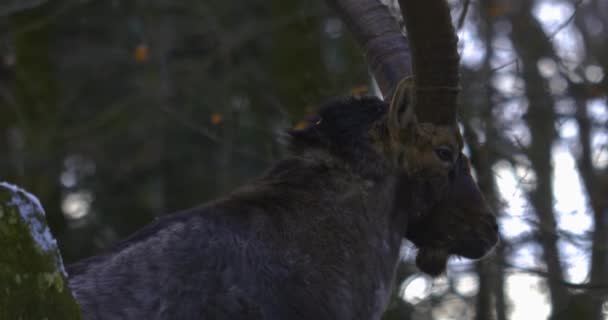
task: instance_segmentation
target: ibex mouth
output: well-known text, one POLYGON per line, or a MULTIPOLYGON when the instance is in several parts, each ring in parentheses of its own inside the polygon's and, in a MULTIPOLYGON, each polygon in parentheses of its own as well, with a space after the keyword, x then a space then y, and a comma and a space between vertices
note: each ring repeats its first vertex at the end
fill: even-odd
POLYGON ((423 272, 429 275, 434 277, 439 275, 445 272, 447 266, 447 262, 450 255, 446 248, 419 248, 416 258, 416 266, 423 272))
POLYGON ((470 259, 478 259, 482 258, 492 251, 498 242, 498 228, 495 222, 485 227, 483 231, 476 234, 474 233, 470 233, 460 238, 458 242, 450 251, 452 253, 470 259))
MULTIPOLYGON (((498 241, 498 227, 494 221, 490 221, 485 224, 481 228, 457 235, 448 235, 444 238, 435 238, 431 240, 430 238, 418 238, 419 234, 413 233, 410 238, 418 248, 418 252, 416 258, 416 266, 423 272, 435 277, 446 271, 447 263, 450 256, 458 256, 470 259, 480 259, 492 252, 498 241)), ((432 230, 425 230, 424 234, 432 233, 432 230)))
POLYGON ((444 247, 424 247, 420 248, 416 256, 416 266, 423 272, 431 276, 435 277, 440 275, 446 271, 449 257, 453 255, 471 259, 481 259, 492 251, 495 246, 496 242, 490 242, 483 240, 477 240, 475 244, 471 243, 467 244, 465 250, 457 249, 450 250, 444 247))

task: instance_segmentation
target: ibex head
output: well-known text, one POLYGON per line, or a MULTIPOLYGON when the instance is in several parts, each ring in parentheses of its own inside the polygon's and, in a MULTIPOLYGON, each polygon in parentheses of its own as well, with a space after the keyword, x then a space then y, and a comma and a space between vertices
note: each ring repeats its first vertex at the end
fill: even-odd
POLYGON ((397 171, 401 171, 408 183, 403 183, 402 197, 409 197, 408 203, 418 202, 417 212, 408 216, 407 238, 414 242, 419 249, 416 261, 421 270, 433 275, 441 273, 444 269, 449 255, 457 255, 469 258, 481 258, 496 244, 498 237, 496 219, 472 177, 467 157, 462 153, 463 143, 456 119, 457 98, 459 90, 459 56, 457 50, 457 40, 448 7, 444 0, 399 0, 407 32, 409 44, 386 7, 376 0, 329 0, 330 4, 338 11, 364 50, 369 64, 385 98, 391 101, 386 121, 386 128, 390 139, 378 139, 377 143, 386 156, 392 159, 397 171))
POLYGON ((417 266, 423 271, 432 275, 436 275, 444 271, 448 255, 457 255, 472 259, 479 259, 488 253, 498 241, 498 232, 495 217, 486 202, 471 174, 468 159, 461 154, 455 163, 451 172, 448 177, 449 181, 439 200, 427 213, 417 217, 410 217, 407 236, 419 249, 416 259, 417 266))

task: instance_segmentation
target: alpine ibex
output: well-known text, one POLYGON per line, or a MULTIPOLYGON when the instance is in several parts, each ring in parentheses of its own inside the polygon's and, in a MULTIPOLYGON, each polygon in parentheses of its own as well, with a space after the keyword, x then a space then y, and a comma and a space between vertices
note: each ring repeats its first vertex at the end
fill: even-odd
POLYGON ((408 237, 418 247, 417 266, 432 276, 443 272, 449 254, 481 259, 497 242, 496 220, 472 178, 467 158, 461 153, 463 144, 455 116, 459 84, 457 42, 447 4, 442 0, 400 0, 410 45, 387 9, 377 0, 330 0, 365 51, 368 62, 388 103, 376 98, 344 98, 328 102, 306 129, 291 131, 291 153, 259 178, 217 201, 157 220, 106 253, 85 260, 69 267, 70 285, 87 319, 379 319, 389 296, 403 238, 408 237))

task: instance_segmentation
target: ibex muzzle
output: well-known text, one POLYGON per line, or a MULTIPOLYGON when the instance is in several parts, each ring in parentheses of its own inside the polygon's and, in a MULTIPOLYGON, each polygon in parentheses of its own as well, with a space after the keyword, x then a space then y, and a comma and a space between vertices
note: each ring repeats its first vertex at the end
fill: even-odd
POLYGON ((390 105, 376 98, 351 98, 334 100, 321 109, 318 116, 307 128, 291 132, 291 153, 262 176, 225 197, 200 207, 157 220, 108 252, 69 266, 70 285, 81 307, 85 319, 367 319, 379 319, 389 298, 403 238, 408 236, 420 249, 417 261, 422 270, 434 275, 443 271, 449 254, 479 259, 497 242, 496 222, 471 176, 466 157, 461 153, 462 141, 455 117, 456 96, 458 92, 458 57, 455 37, 447 6, 443 0, 401 1, 411 41, 413 65, 409 64, 410 53, 405 39, 387 9, 375 0, 333 0, 334 4, 365 49, 368 59, 385 97, 392 98, 390 105))
POLYGON ((450 181, 443 195, 435 205, 424 215, 410 217, 407 238, 415 244, 419 250, 416 261, 418 267, 423 271, 432 275, 436 275, 444 271, 448 256, 455 255, 473 259, 479 259, 486 255, 494 247, 498 240, 498 230, 495 217, 471 175, 468 159, 461 153, 449 177, 450 181))

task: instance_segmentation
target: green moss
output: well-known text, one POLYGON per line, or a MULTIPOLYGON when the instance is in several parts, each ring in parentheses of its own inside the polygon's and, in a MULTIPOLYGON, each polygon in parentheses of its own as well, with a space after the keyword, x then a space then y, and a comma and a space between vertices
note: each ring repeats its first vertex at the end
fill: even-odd
MULTIPOLYGON (((22 201, 26 201, 35 206, 25 194, 0 185, 0 247, 3 251, 0 255, 0 282, 3 288, 0 292, 0 319, 80 319, 79 308, 72 296, 62 272, 58 267, 60 263, 56 246, 52 246, 50 250, 39 247, 38 243, 33 239, 29 224, 23 220, 20 208, 13 200, 17 197, 22 201)), ((44 215, 40 208, 34 207, 37 220, 45 224, 44 215)))

